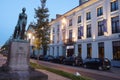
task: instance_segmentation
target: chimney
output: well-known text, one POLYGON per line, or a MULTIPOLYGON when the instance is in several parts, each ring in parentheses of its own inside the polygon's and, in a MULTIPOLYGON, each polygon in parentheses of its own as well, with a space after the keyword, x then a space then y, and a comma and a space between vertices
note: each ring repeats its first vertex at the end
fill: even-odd
POLYGON ((51 21, 52 21, 56 20, 52 18, 51 21))
POLYGON ((81 5, 86 2, 90 0, 79 0, 79 5, 81 5))
POLYGON ((63 15, 57 14, 56 15, 56 19, 62 16, 63 15))

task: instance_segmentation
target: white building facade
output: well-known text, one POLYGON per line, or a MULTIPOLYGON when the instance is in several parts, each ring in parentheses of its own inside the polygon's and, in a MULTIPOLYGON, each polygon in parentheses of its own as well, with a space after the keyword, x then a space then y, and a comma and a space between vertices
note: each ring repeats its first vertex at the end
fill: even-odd
POLYGON ((96 57, 103 58, 107 58, 111 60, 120 60, 120 0, 87 0, 87 2, 76 7, 71 10, 60 16, 54 20, 50 22, 51 31, 50 32, 50 38, 51 42, 49 45, 48 55, 59 56, 73 56, 73 55, 82 57, 83 59, 88 58, 96 57))

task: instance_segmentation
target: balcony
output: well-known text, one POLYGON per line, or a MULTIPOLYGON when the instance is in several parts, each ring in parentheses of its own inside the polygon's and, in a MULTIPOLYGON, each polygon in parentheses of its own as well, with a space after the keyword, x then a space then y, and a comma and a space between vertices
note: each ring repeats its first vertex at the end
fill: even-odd
POLYGON ((52 40, 50 40, 50 44, 53 44, 55 42, 52 40))
POLYGON ((67 39, 63 40, 63 41, 65 45, 70 45, 75 43, 75 42, 74 38, 71 38, 67 39))

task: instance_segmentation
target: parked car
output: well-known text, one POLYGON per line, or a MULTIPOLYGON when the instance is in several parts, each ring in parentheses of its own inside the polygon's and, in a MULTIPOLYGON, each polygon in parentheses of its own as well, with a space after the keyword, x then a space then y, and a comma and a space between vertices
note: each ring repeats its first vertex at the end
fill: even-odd
POLYGON ((76 58, 75 56, 76 63, 78 66, 82 66, 83 62, 83 59, 81 57, 77 56, 76 58))
POLYGON ((54 57, 50 55, 48 55, 44 56, 44 60, 43 58, 44 61, 48 61, 52 62, 54 58, 54 57))
POLYGON ((39 58, 39 60, 44 60, 44 55, 40 55, 39 58))
POLYGON ((34 54, 30 55, 30 58, 33 59, 37 59, 37 55, 32 55, 34 54))
POLYGON ((101 59, 103 58, 88 58, 90 59, 85 59, 83 62, 83 67, 88 68, 93 68, 101 70, 107 70, 105 69, 109 70, 111 68, 111 64, 109 60, 106 58, 101 59))
POLYGON ((63 64, 68 64, 73 66, 78 65, 82 65, 82 61, 83 63, 82 58, 76 57, 74 57, 70 56, 72 57, 67 57, 67 58, 63 60, 63 64))
POLYGON ((54 63, 58 63, 62 64, 64 59, 66 58, 63 56, 58 56, 54 58, 53 61, 54 63))

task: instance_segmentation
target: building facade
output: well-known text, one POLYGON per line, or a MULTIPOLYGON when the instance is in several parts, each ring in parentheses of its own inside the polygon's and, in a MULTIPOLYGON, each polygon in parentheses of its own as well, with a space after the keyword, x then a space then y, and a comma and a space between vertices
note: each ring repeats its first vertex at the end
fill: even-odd
POLYGON ((111 60, 120 60, 120 0, 85 0, 88 2, 85 2, 76 7, 62 15, 54 20, 50 22, 51 31, 50 32, 50 37, 51 43, 49 44, 49 48, 47 54, 47 55, 60 56, 79 56, 83 58, 83 59, 88 58, 96 57, 103 58, 107 58, 111 60))

